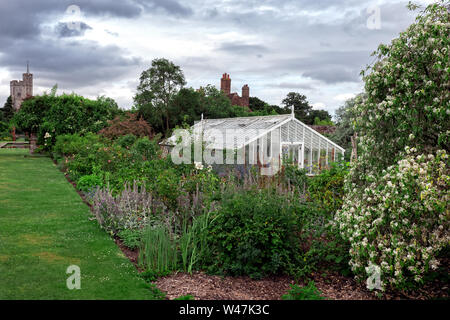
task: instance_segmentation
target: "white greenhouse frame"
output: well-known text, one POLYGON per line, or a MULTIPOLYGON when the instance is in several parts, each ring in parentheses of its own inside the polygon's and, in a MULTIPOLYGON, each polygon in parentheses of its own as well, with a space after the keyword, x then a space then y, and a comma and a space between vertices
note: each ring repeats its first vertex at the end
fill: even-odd
MULTIPOLYGON (((213 149, 218 150, 232 149, 239 150, 242 148, 249 150, 250 154, 245 154, 245 159, 252 157, 258 157, 257 153, 258 147, 261 155, 265 154, 263 150, 269 151, 272 156, 274 145, 272 137, 274 131, 278 130, 279 141, 278 142, 280 155, 283 155, 283 146, 294 147, 290 150, 298 150, 297 158, 299 167, 307 170, 307 174, 313 175, 319 172, 323 168, 328 167, 329 163, 335 161, 344 156, 344 149, 307 125, 295 118, 294 113, 282 115, 215 119, 203 119, 190 128, 194 132, 201 132, 205 142, 209 144, 213 149), (231 141, 223 138, 223 133, 228 129, 239 129, 242 133, 231 141), (269 136, 271 146, 268 148, 259 141, 269 141, 269 136)), ((174 135, 161 144, 170 147, 175 145, 176 138, 174 135)))

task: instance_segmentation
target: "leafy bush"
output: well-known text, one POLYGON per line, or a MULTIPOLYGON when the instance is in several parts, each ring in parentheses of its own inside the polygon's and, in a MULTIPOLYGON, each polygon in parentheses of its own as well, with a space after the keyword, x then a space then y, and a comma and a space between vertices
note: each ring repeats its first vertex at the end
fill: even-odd
POLYGON ((114 235, 125 229, 136 230, 142 229, 151 219, 153 202, 152 196, 143 186, 139 188, 135 182, 132 187, 130 185, 126 185, 123 191, 118 196, 114 197, 108 187, 103 189, 98 189, 93 198, 93 211, 97 220, 102 227, 111 234, 114 235))
POLYGON ((142 230, 124 229, 118 233, 118 235, 122 240, 124 245, 130 249, 134 250, 135 249, 139 247, 141 241, 142 235, 142 230))
POLYGON ((146 137, 153 138, 154 134, 153 130, 149 124, 144 120, 142 118, 138 119, 136 114, 129 112, 124 116, 117 116, 112 120, 108 122, 108 126, 102 129, 99 134, 108 138, 114 140, 122 136, 131 135, 138 137, 146 137))
POLYGON ((283 175, 286 182, 291 185, 295 186, 301 190, 302 192, 306 190, 308 183, 307 170, 298 168, 298 165, 293 164, 289 164, 285 166, 284 167, 284 175, 283 175))
POLYGON ((13 121, 16 126, 24 131, 36 133, 38 138, 37 143, 42 146, 46 150, 51 150, 56 140, 56 136, 67 134, 97 132, 108 124, 106 122, 121 112, 120 111, 115 101, 110 98, 100 97, 95 100, 91 100, 74 94, 57 96, 53 93, 50 95, 37 96, 25 100, 22 104, 21 108, 14 116, 13 121))
POLYGON ((65 134, 57 136, 55 144, 53 148, 53 152, 61 156, 71 156, 79 153, 83 153, 95 144, 100 142, 100 137, 97 135, 92 133, 88 133, 82 136, 78 133, 73 134, 65 134))
POLYGON ((449 62, 448 51, 450 40, 448 36, 448 24, 450 14, 444 0, 430 5, 417 17, 415 22, 388 45, 380 45, 375 54, 378 59, 364 76, 365 94, 356 98, 356 104, 352 111, 355 130, 358 135, 358 159, 353 163, 345 180, 345 195, 343 207, 336 216, 343 238, 351 242, 351 268, 361 280, 374 274, 374 270, 381 272, 381 286, 385 288, 403 289, 422 284, 424 276, 430 268, 437 268, 436 256, 443 244, 448 241, 448 164, 449 134, 448 125, 450 121, 448 79, 449 62))
POLYGON ((90 175, 87 175, 83 176, 79 179, 77 183, 77 187, 80 191, 87 192, 92 191, 90 190, 95 189, 103 186, 103 181, 102 177, 100 177, 94 174, 90 175))
POLYGON ((135 142, 137 138, 137 137, 132 134, 126 134, 128 135, 121 136, 117 138, 116 144, 120 145, 123 148, 129 149, 135 142))
POLYGON ((286 294, 282 296, 283 301, 284 300, 321 300, 325 299, 325 298, 321 296, 321 292, 316 288, 314 281, 310 281, 307 286, 301 287, 300 288, 297 284, 291 285, 291 290, 286 294))
POLYGON ((313 201, 318 205, 320 209, 325 210, 333 215, 341 208, 344 195, 344 180, 347 173, 348 173, 349 163, 332 163, 329 169, 323 170, 317 175, 313 177, 309 180, 308 192, 311 199, 313 201))
MULTIPOLYGON (((450 179, 448 164, 448 156, 445 151, 439 151, 436 156, 432 155, 417 155, 409 154, 395 165, 388 168, 380 179, 375 181, 365 189, 362 195, 351 199, 347 199, 343 209, 337 218, 343 236, 351 242, 351 261, 352 271, 362 278, 371 276, 372 271, 367 269, 372 265, 380 268, 381 276, 381 284, 400 289, 411 288, 423 283, 423 277, 428 271, 437 269, 439 262, 436 258, 441 249, 448 245, 450 237, 449 196, 450 179)), ((416 152, 407 148, 407 153, 416 152)))
POLYGON ((144 137, 136 140, 133 145, 131 149, 132 153, 136 156, 142 160, 147 160, 152 159, 156 157, 160 154, 160 148, 157 142, 159 140, 156 138, 151 140, 150 141, 148 137, 144 137))
POLYGON ((220 208, 212 214, 213 220, 209 228, 207 241, 210 250, 209 257, 205 257, 209 266, 210 271, 224 273, 232 275, 249 275, 257 278, 265 275, 291 271, 299 254, 299 241, 297 233, 299 229, 296 212, 297 208, 295 201, 266 190, 251 190, 240 193, 235 193, 224 196, 220 208))

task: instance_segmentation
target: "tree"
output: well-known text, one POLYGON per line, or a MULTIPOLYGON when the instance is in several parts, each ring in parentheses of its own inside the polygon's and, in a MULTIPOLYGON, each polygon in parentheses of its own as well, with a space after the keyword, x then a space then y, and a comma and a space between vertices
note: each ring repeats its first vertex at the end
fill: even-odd
POLYGON ((9 122, 12 117, 13 117, 15 112, 13 107, 12 100, 11 96, 9 96, 2 109, 0 109, 0 121, 9 122))
POLYGON ((282 102, 285 109, 290 111, 293 105, 294 109, 295 117, 299 120, 303 122, 308 124, 312 124, 309 120, 308 116, 312 109, 312 106, 310 106, 305 95, 301 95, 300 93, 290 92, 287 96, 282 102))
POLYGON ((169 107, 170 121, 170 129, 183 124, 193 125, 195 121, 200 120, 202 112, 205 112, 205 105, 202 104, 202 94, 198 91, 192 88, 182 88, 173 98, 171 102, 169 107))
POLYGON ((307 124, 322 125, 333 125, 332 121, 331 120, 332 118, 328 111, 324 110, 310 110, 305 123, 307 124))
POLYGON ((41 96, 37 96, 24 100, 20 109, 13 117, 12 122, 16 127, 24 131, 37 134, 37 142, 48 150, 50 150, 55 142, 56 136, 63 134, 68 134, 93 132, 97 132, 108 125, 107 121, 112 119, 121 112, 113 99, 105 97, 98 97, 97 100, 91 100, 75 94, 57 96, 45 94, 41 96))
POLYGON ((137 93, 134 99, 138 107, 139 112, 151 125, 156 130, 168 132, 170 128, 170 113, 169 109, 170 103, 173 98, 182 87, 186 84, 184 75, 181 69, 167 59, 153 59, 151 68, 142 72, 140 79, 140 83, 137 89, 137 93))
POLYGON ((345 149, 345 158, 348 162, 350 160, 351 150, 352 149, 351 142, 351 138, 354 134, 354 130, 352 120, 354 117, 353 112, 357 99, 360 95, 356 97, 345 101, 344 105, 340 107, 336 111, 335 119, 336 123, 336 128, 335 132, 329 138, 345 149))
POLYGON ((377 60, 362 73, 365 84, 365 95, 357 97, 352 109, 354 126, 358 136, 358 159, 353 162, 345 183, 345 196, 342 209, 336 214, 336 222, 343 238, 351 242, 350 254, 352 271, 361 279, 370 278, 376 273, 380 276, 382 286, 403 290, 424 284, 426 272, 437 269, 439 264, 439 254, 448 244, 450 225, 448 193, 450 186, 449 150, 450 96, 448 84, 450 66, 448 52, 450 46, 449 31, 450 12, 448 2, 441 1, 428 6, 416 19, 415 23, 410 26, 388 45, 380 45, 374 54, 377 60))
POLYGON ((147 137, 152 138, 154 135, 153 131, 149 124, 144 120, 142 118, 138 119, 136 113, 127 112, 124 116, 117 116, 112 120, 108 121, 108 126, 99 131, 99 135, 100 134, 112 140, 116 139, 119 137, 127 135, 132 135, 136 137, 147 137))
POLYGON ((249 100, 249 107, 253 112, 271 114, 283 114, 290 113, 291 111, 284 108, 282 108, 276 105, 271 105, 264 101, 256 97, 250 97, 249 100))

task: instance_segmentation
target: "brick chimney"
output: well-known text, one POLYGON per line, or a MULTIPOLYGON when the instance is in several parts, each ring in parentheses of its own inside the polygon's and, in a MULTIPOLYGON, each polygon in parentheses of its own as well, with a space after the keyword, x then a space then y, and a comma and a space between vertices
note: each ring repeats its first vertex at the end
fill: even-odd
POLYGON ((228 95, 231 93, 231 82, 230 75, 226 73, 224 73, 221 80, 221 91, 228 95))
POLYGON ((243 103, 245 106, 249 106, 249 87, 247 84, 242 87, 242 97, 243 103))

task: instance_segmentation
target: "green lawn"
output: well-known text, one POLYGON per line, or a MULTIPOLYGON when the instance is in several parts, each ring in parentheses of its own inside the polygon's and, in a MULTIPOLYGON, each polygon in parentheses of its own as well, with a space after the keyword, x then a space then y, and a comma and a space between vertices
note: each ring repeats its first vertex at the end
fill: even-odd
POLYGON ((0 149, 0 299, 154 299, 155 296, 138 274, 134 267, 92 217, 89 209, 82 201, 77 193, 48 157, 29 157, 27 149, 0 149), (78 265, 81 270, 81 290, 69 290, 66 285, 66 280, 70 275, 66 274, 66 268, 71 265, 78 265))

